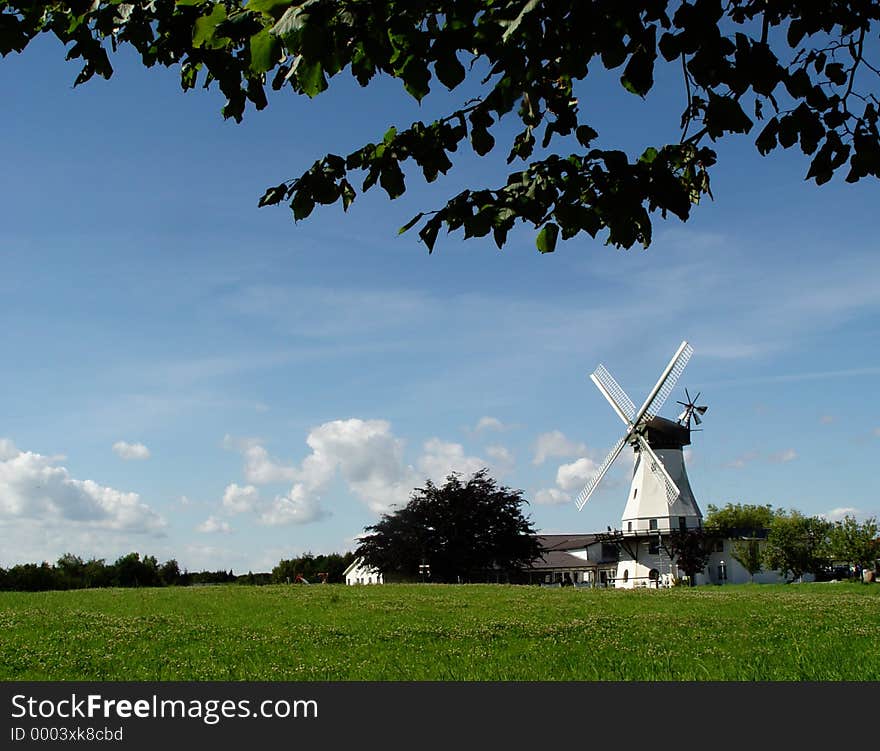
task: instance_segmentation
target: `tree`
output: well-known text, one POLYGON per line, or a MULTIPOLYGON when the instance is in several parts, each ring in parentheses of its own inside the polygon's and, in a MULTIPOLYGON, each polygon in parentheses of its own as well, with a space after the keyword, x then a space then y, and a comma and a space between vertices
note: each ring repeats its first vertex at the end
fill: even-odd
POLYGON ((759 573, 763 567, 763 553, 761 549, 761 545, 759 539, 744 539, 735 541, 732 546, 731 551, 732 556, 749 574, 751 582, 755 574, 759 573))
POLYGON ((854 567, 863 568, 873 568, 877 559, 880 558, 880 542, 876 517, 872 517, 861 524, 853 516, 846 516, 843 520, 836 522, 830 530, 830 538, 831 556, 836 560, 845 562, 854 567))
POLYGON ((771 505, 755 505, 736 503, 729 503, 721 509, 711 504, 707 507, 707 514, 703 527, 709 532, 725 538, 752 538, 765 537, 775 514, 771 505))
POLYGON ((355 198, 354 173, 363 173, 362 193, 378 184, 393 200, 407 190, 403 167, 410 160, 428 183, 453 168, 452 156, 466 141, 480 157, 498 148, 496 138, 510 138, 507 162, 522 162, 502 186, 465 189, 436 211, 420 213, 400 231, 422 223, 419 236, 431 251, 440 229, 463 230, 465 238, 491 234, 500 248, 517 220, 539 227, 536 243, 541 252, 553 251, 559 238, 606 233, 607 242, 622 247, 651 243, 652 213, 688 220, 692 206, 710 193, 709 174, 717 155, 707 144, 732 134, 748 134, 763 120, 754 144, 762 155, 797 145, 811 160, 806 176, 821 186, 847 164, 847 182, 880 175, 876 78, 880 71, 869 40, 880 18, 880 5, 870 0, 795 3, 790 0, 628 0, 248 0, 156 0, 125 3, 120 0, 0 0, 0 53, 20 52, 40 33, 52 33, 68 47, 68 58, 84 61, 74 85, 114 72, 107 52, 126 44, 133 46, 146 66, 177 66, 184 91, 216 82, 226 99, 222 115, 241 121, 248 102, 259 110, 267 106, 266 85, 314 97, 328 88, 331 78, 347 70, 364 87, 380 73, 399 79, 408 94, 421 102, 435 84, 468 94, 461 106, 436 120, 389 128, 385 135, 345 156, 328 154, 299 176, 267 189, 259 205, 290 204, 295 221, 306 218, 317 204, 341 203, 345 210, 355 198), (619 73, 620 86, 637 97, 651 95, 657 66, 671 65, 682 77, 680 138, 672 143, 649 143, 636 155, 598 148, 599 133, 582 119, 577 89, 599 65, 619 73), (515 135, 499 125, 513 120, 515 135))
POLYGON ((181 573, 177 559, 170 559, 161 565, 158 570, 159 577, 161 584, 166 586, 177 585, 181 583, 181 573))
POLYGON ((763 569, 762 541, 766 539, 772 521, 776 513, 770 505, 756 505, 736 503, 728 503, 725 507, 720 508, 710 504, 704 526, 707 531, 722 538, 734 540, 731 549, 732 557, 742 565, 752 578, 763 569))
POLYGON ((700 529, 689 529, 687 530, 676 530, 671 533, 667 544, 669 557, 675 559, 677 567, 687 576, 691 586, 695 586, 695 576, 704 569, 710 556, 715 537, 700 529))
POLYGON ((765 553, 765 563, 769 569, 777 569, 791 581, 799 579, 806 573, 817 574, 830 563, 829 535, 832 527, 830 523, 817 517, 808 517, 795 510, 789 513, 777 512, 771 523, 765 553))
POLYGON ((540 547, 530 522, 522 513, 522 491, 497 485, 484 467, 464 483, 458 474, 450 474, 440 488, 428 479, 424 488, 417 488, 406 506, 390 514, 384 514, 378 523, 365 529, 370 534, 363 536, 355 555, 361 556, 366 564, 381 571, 387 577, 418 578, 420 565, 429 565, 431 581, 448 582, 484 580, 490 570, 512 574, 530 566, 540 555, 540 547))

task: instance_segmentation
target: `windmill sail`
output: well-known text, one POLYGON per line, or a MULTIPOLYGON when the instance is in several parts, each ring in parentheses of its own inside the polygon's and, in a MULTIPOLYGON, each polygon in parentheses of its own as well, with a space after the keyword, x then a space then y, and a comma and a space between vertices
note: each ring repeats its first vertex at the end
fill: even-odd
POLYGON ((577 509, 580 511, 586 503, 614 461, 622 450, 628 436, 628 432, 624 437, 623 436, 611 450, 590 480, 577 497, 576 501, 577 509))

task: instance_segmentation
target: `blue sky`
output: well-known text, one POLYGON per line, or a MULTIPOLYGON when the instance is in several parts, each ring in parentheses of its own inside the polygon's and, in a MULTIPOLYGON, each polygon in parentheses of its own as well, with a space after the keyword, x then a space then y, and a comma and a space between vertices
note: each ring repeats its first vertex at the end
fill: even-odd
MULTIPOLYGON (((804 183, 807 162, 795 152, 759 157, 749 136, 718 144, 720 163, 713 172, 714 201, 698 207, 689 223, 657 220, 651 249, 620 251, 584 237, 560 244, 555 255, 538 255, 531 230, 516 231, 502 253, 490 241, 442 237, 430 257, 413 232, 398 237, 397 227, 467 185, 496 185, 504 180, 503 154, 482 159, 461 152, 454 173, 428 187, 412 174, 405 197, 390 203, 382 192, 359 197, 348 213, 326 206, 295 226, 284 208, 256 209, 263 188, 299 174, 325 152, 346 153, 387 130, 441 114, 468 94, 437 92, 419 106, 388 79, 362 91, 344 75, 314 102, 276 93, 264 113, 249 112, 242 125, 222 121, 218 91, 181 94, 174 71, 146 71, 124 54, 115 58, 115 78, 71 89, 77 69, 50 40, 37 40, 23 55, 0 61, 0 86, 7 102, 0 235, 0 348, 0 565, 55 558, 65 552, 110 558, 135 549, 195 569, 269 570, 281 557, 351 549, 355 536, 427 478, 489 466, 502 483, 524 491, 535 526, 544 531, 591 531, 620 523, 629 464, 626 455, 581 513, 569 499, 619 436, 619 421, 586 376, 602 361, 638 403, 683 338, 693 343, 695 353, 664 414, 672 417, 685 385, 711 409, 689 455, 689 477, 700 504, 763 503, 831 516, 879 514, 873 460, 880 443, 880 412, 874 399, 880 372, 880 262, 876 229, 877 184, 804 183)), ((601 145, 634 151, 676 139, 681 82, 663 70, 647 103, 619 90, 611 74, 579 91, 583 115, 600 133, 601 145)))

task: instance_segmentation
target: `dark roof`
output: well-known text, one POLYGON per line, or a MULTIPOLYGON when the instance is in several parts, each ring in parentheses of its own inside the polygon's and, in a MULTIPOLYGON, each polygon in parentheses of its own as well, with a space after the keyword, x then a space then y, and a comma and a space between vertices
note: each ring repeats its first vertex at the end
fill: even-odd
POLYGON ((581 569, 592 568, 596 566, 596 562, 590 562, 566 552, 562 551, 552 551, 544 553, 542 558, 539 558, 532 562, 532 569, 581 569))
POLYGON ((578 550, 584 549, 588 546, 597 542, 598 535, 594 534, 552 534, 550 535, 538 535, 536 536, 542 551, 555 551, 578 550))

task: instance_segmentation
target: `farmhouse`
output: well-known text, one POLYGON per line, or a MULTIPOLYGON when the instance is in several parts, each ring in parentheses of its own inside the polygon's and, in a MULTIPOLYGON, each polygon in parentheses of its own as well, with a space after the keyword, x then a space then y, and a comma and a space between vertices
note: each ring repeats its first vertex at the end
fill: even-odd
POLYGON ((383 574, 375 569, 365 566, 362 558, 356 558, 345 570, 343 574, 346 585, 367 584, 380 584, 384 583, 383 574))
POLYGON ((561 585, 569 580, 575 586, 594 586, 605 587, 613 584, 618 562, 618 553, 616 547, 600 541, 597 534, 555 534, 537 536, 542 550, 542 557, 532 562, 532 568, 525 573, 527 583, 548 586, 561 585))

